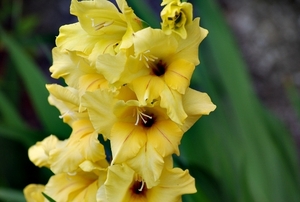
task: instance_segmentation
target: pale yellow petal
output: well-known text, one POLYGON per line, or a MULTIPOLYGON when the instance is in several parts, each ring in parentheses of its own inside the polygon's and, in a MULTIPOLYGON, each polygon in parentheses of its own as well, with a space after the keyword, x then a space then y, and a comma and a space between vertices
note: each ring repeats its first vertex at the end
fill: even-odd
POLYGON ((164 79, 167 85, 171 88, 177 91, 182 94, 184 94, 186 90, 186 89, 190 84, 190 80, 192 76, 193 72, 195 68, 195 65, 187 60, 180 59, 173 62, 169 65, 168 66, 166 71, 164 75, 164 79))
POLYGON ((77 171, 80 164, 87 160, 92 162, 96 162, 105 159, 105 153, 103 145, 98 141, 98 135, 95 131, 89 120, 80 120, 73 123, 72 128, 73 130, 71 135, 67 141, 65 147, 61 148, 57 148, 51 151, 50 160, 51 166, 51 170, 55 173, 65 172, 68 173, 73 173, 77 171))
POLYGON ((146 133, 143 128, 144 127, 134 125, 134 123, 118 122, 117 122, 112 128, 110 140, 111 140, 111 147, 113 156, 113 160, 112 164, 117 163, 121 163, 136 156, 137 154, 140 150, 145 144, 147 139, 146 134, 146 133))
POLYGON ((138 56, 142 54, 141 58, 143 58, 143 55, 149 58, 152 57, 160 59, 168 57, 173 54, 174 54, 178 46, 178 43, 174 37, 166 35, 162 30, 158 29, 148 28, 146 28, 139 31, 134 34, 133 42, 134 42, 135 55, 138 56))
POLYGON ((35 165, 39 167, 44 167, 42 166, 48 167, 50 166, 49 162, 49 158, 50 152, 58 146, 58 144, 61 144, 57 137, 53 135, 51 135, 47 137, 42 141, 37 143, 29 148, 28 153, 29 158, 35 165))
POLYGON ((45 194, 52 198, 57 202, 61 201, 84 202, 92 202, 96 201, 96 194, 99 187, 98 182, 98 176, 92 173, 86 173, 82 172, 74 175, 69 175, 65 173, 58 174, 51 177, 45 188, 45 194))
POLYGON ((161 93, 164 89, 165 88, 165 84, 163 80, 159 77, 150 75, 146 76, 143 76, 133 80, 131 84, 129 84, 129 87, 135 92, 138 99, 141 104, 141 105, 152 104, 159 99, 161 93))
POLYGON ((112 2, 106 0, 102 0, 82 1, 72 0, 71 5, 71 13, 77 16, 82 27, 89 35, 121 35, 121 36, 125 33, 127 23, 122 20, 120 16, 121 14, 112 2))
POLYGON ((216 105, 213 104, 210 98, 207 94, 207 93, 200 92, 190 88, 188 88, 186 93, 183 97, 183 101, 185 110, 189 115, 195 115, 199 114, 208 115, 208 114, 216 109, 216 105))
POLYGON ((178 92, 169 88, 170 87, 164 86, 166 87, 162 90, 160 95, 161 99, 160 106, 163 108, 167 109, 167 113, 171 120, 181 125, 183 124, 185 119, 187 118, 187 114, 186 113, 184 110, 182 102, 182 95, 178 92))
POLYGON ((159 185, 156 186, 149 190, 147 190, 147 197, 148 201, 153 202, 180 202, 182 201, 181 197, 185 194, 189 194, 194 193, 196 192, 195 183, 195 178, 191 177, 187 169, 184 171, 178 168, 173 168, 175 169, 164 169, 161 175, 160 181, 159 185))
POLYGON ((192 23, 187 26, 186 25, 187 33, 187 38, 185 39, 178 39, 178 45, 177 54, 170 58, 170 60, 176 60, 180 58, 191 62, 195 64, 193 65, 198 65, 200 62, 198 57, 199 53, 199 45, 206 36, 207 36, 208 32, 207 30, 202 28, 203 27, 199 27, 200 19, 201 18, 196 18, 192 23))
POLYGON ((97 59, 96 67, 99 73, 103 74, 104 77, 112 84, 117 88, 122 86, 125 84, 131 83, 134 79, 144 75, 148 75, 150 71, 149 69, 145 68, 143 68, 144 64, 139 60, 138 59, 131 56, 128 57, 125 52, 120 52, 116 55, 104 54, 99 56, 97 59))
POLYGON ((210 97, 205 93, 204 93, 188 88, 185 95, 183 97, 183 104, 185 112, 188 114, 188 118, 185 121, 184 125, 181 126, 181 127, 183 131, 187 131, 202 115, 208 115, 208 114, 216 109, 216 105, 214 105, 211 101, 210 97))
POLYGON ((121 44, 120 45, 120 49, 127 49, 132 46, 133 42, 134 32, 135 32, 143 28, 143 24, 141 20, 136 16, 131 8, 130 8, 125 0, 116 0, 117 3, 123 15, 121 16, 123 20, 127 23, 127 29, 125 33, 122 38, 121 44))
POLYGON ((183 132, 178 126, 178 125, 170 120, 167 120, 163 121, 159 121, 155 123, 152 127, 147 130, 148 144, 155 148, 156 151, 163 157, 165 157, 174 153, 178 154, 179 156, 179 151, 178 146, 180 143, 181 137, 182 139, 183 132))
POLYGON ((94 36, 89 37, 87 36, 87 32, 83 30, 79 22, 75 23, 66 25, 60 27, 59 32, 59 34, 56 39, 56 43, 57 47, 64 50, 73 51, 78 51, 87 56, 89 54, 90 54, 98 40, 98 37, 94 36))
POLYGON ((99 89, 103 90, 104 89, 108 89, 108 84, 107 80, 102 76, 104 75, 98 74, 87 74, 82 76, 81 76, 79 80, 79 94, 82 96, 85 92, 86 91, 94 91, 99 89))
POLYGON ((48 100, 50 104, 55 106, 59 110, 61 114, 60 118, 62 118, 64 122, 70 125, 71 126, 73 122, 79 119, 88 119, 88 115, 86 111, 81 107, 80 102, 79 95, 79 91, 73 88, 69 87, 63 87, 59 85, 55 84, 50 84, 52 85, 46 85, 47 90, 50 92, 50 97, 49 95, 48 100))
POLYGON ((120 75, 124 70, 125 65, 127 57, 126 57, 125 53, 121 52, 116 55, 105 54, 101 55, 98 56, 96 66, 97 70, 111 83, 114 83, 120 79, 120 75))
POLYGON ((120 201, 124 202, 128 201, 128 202, 133 200, 130 195, 131 195, 131 190, 129 190, 132 183, 134 179, 134 175, 135 173, 132 169, 125 165, 119 165, 121 164, 117 165, 110 166, 108 172, 107 179, 104 185, 98 190, 97 197, 97 202, 107 202, 120 201))
POLYGON ((66 103, 66 105, 73 106, 75 109, 76 107, 78 108, 80 104, 80 100, 78 95, 78 91, 76 89, 69 87, 64 87, 57 84, 47 84, 46 87, 50 94, 57 98, 58 99, 66 103))
POLYGON ((52 51, 53 60, 53 64, 49 69, 52 74, 51 75, 52 77, 57 79, 61 77, 65 80, 66 84, 71 87, 78 88, 79 86, 78 81, 81 76, 85 74, 92 73, 96 71, 95 68, 94 68, 90 66, 88 61, 85 59, 79 56, 74 52, 59 49, 59 48, 55 47, 52 51))
POLYGON ((147 186, 147 188, 151 188, 159 183, 161 173, 164 166, 164 161, 162 156, 157 152, 153 146, 148 143, 146 143, 146 145, 142 148, 140 150, 136 157, 132 158, 132 159, 127 161, 126 163, 138 173, 142 178, 145 182, 147 186))
POLYGON ((50 168, 53 173, 58 174, 64 172, 68 172, 66 173, 72 174, 76 173, 79 168, 79 164, 81 163, 84 158, 79 150, 76 149, 76 147, 64 147, 62 148, 58 148, 51 151, 50 155, 50 159, 49 159, 51 166, 50 168))
POLYGON ((103 90, 95 90, 97 91, 90 92, 86 92, 82 97, 82 105, 87 108, 90 119, 93 126, 98 133, 104 135, 104 137, 108 138, 110 137, 111 129, 113 125, 116 121, 116 117, 112 113, 114 105, 116 101, 113 97, 113 93, 103 90))
POLYGON ((30 184, 26 186, 23 191, 25 198, 27 202, 44 202, 45 200, 44 195, 43 197, 42 192, 44 192, 45 187, 44 185, 36 184, 30 184))

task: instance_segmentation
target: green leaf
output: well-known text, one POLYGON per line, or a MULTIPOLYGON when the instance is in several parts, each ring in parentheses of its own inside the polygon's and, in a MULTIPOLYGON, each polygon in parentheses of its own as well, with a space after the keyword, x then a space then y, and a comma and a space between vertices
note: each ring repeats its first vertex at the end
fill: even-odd
POLYGON ((0 113, 5 123, 9 125, 21 128, 26 129, 28 128, 27 124, 24 122, 16 110, 16 109, 9 101, 1 91, 0 92, 0 113))
POLYGON ((287 96, 288 97, 291 104, 295 110, 295 111, 297 114, 299 121, 300 119, 300 95, 297 89, 295 84, 290 80, 286 80, 288 81, 285 81, 285 88, 287 96))
POLYGON ((44 76, 39 69, 32 60, 17 42, 15 41, 0 27, 0 32, 1 40, 4 46, 9 53, 11 58, 15 65, 16 69, 19 73, 24 82, 24 85, 30 97, 36 112, 42 125, 43 125, 43 129, 49 133, 53 133, 58 135, 70 130, 67 125, 62 122, 59 118, 59 113, 54 107, 50 106, 47 100, 48 93, 45 87, 46 81, 44 76))
POLYGON ((22 192, 17 190, 6 188, 0 187, 0 201, 18 202, 25 202, 25 199, 22 192))
POLYGON ((247 69, 229 29, 216 2, 212 0, 205 0, 201 1, 193 1, 195 9, 200 9, 195 13, 201 14, 201 26, 209 30, 209 35, 201 45, 201 65, 196 69, 192 84, 199 89, 205 89, 217 106, 217 110, 207 117, 201 119, 188 133, 182 142, 182 152, 185 156, 187 162, 192 162, 210 171, 220 182, 222 190, 226 193, 224 201, 297 201, 300 197, 297 191, 300 187, 298 171, 299 167, 295 147, 290 135, 283 125, 262 106, 255 94, 252 87, 247 69), (198 155, 193 154, 196 150, 198 155))
POLYGON ((13 140, 21 143, 27 148, 31 146, 37 142, 37 141, 41 140, 40 135, 43 133, 26 129, 21 129, 19 128, 6 125, 7 124, 0 123, 0 136, 5 138, 13 140))

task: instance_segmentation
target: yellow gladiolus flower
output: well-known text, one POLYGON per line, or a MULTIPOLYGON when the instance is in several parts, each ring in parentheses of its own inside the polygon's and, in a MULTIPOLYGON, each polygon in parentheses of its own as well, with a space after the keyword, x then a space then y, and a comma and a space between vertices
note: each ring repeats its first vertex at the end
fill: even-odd
POLYGON ((73 129, 69 138, 62 141, 51 135, 30 148, 28 152, 30 160, 37 166, 49 168, 54 174, 45 186, 32 184, 23 189, 27 201, 44 201, 41 191, 58 202, 79 201, 117 202, 122 201, 143 202, 180 202, 182 194, 195 193, 195 180, 185 171, 173 167, 172 154, 180 155, 179 146, 182 137, 202 115, 207 115, 216 108, 207 94, 189 88, 191 78, 195 68, 200 62, 198 56, 199 45, 209 32, 199 26, 200 18, 192 19, 192 4, 176 0, 163 0, 161 5, 165 6, 161 13, 162 21, 162 29, 145 28, 143 21, 136 16, 125 0, 116 0, 117 7, 109 0, 71 0, 71 14, 77 16, 78 22, 61 27, 56 42, 57 47, 53 48, 53 65, 49 68, 54 79, 63 78, 67 86, 55 84, 46 85, 49 94, 48 101, 60 111, 60 118, 73 129), (107 162, 104 147, 98 139, 99 135, 110 140, 112 158, 107 162))
POLYGON ((187 115, 183 110, 180 94, 184 94, 189 85, 192 74, 196 65, 199 64, 198 53, 198 48, 199 44, 207 34, 207 30, 203 29, 199 27, 199 19, 195 19, 194 22, 187 26, 187 30, 190 35, 184 40, 174 35, 168 36, 163 31, 156 29, 146 28, 135 33, 133 38, 134 54, 129 56, 123 53, 115 55, 104 54, 99 56, 96 65, 97 70, 106 78, 108 82, 119 87, 126 84, 134 91, 141 105, 151 104, 157 100, 161 100, 161 107, 166 106, 170 117, 177 123, 182 124, 187 115))
POLYGON ((118 52, 119 49, 128 49, 132 44, 131 39, 134 32, 142 29, 144 25, 142 21, 134 14, 132 10, 127 4, 125 0, 116 0, 121 11, 112 3, 106 0, 94 0, 88 1, 86 0, 82 1, 72 0, 71 7, 71 14, 76 15, 78 18, 79 22, 63 26, 60 29, 60 33, 56 40, 57 46, 61 49, 78 52, 82 56, 89 59, 91 65, 95 62, 98 55, 106 53, 114 54, 118 52))
POLYGON ((124 87, 127 91, 127 95, 126 100, 121 100, 122 97, 119 93, 118 99, 111 93, 99 90, 92 92, 87 92, 83 97, 83 104, 88 111, 91 121, 98 133, 101 133, 111 141, 111 145, 113 157, 112 164, 125 162, 136 170, 143 178, 147 182, 148 186, 154 186, 160 177, 164 163, 163 158, 174 153, 179 155, 178 146, 184 132, 190 128, 199 117, 205 114, 208 114, 215 109, 215 105, 211 103, 210 98, 205 94, 189 89, 182 100, 184 101, 183 106, 189 105, 186 109, 188 119, 183 125, 178 124, 170 119, 165 108, 161 108, 158 101, 152 105, 141 105, 138 101, 133 99, 135 95, 132 91, 132 97, 128 96, 128 88, 124 87))
POLYGON ((182 194, 196 193, 194 178, 189 175, 188 171, 184 171, 178 168, 169 169, 165 168, 162 173, 159 183, 155 186, 151 188, 148 187, 146 182, 133 170, 125 164, 120 165, 114 165, 109 167, 107 179, 104 184, 100 188, 97 193, 97 202, 125 201, 136 202, 167 202, 172 201, 180 202, 182 194))
POLYGON ((162 23, 161 24, 162 29, 165 33, 169 35, 173 32, 174 32, 180 36, 184 39, 188 38, 187 37, 186 25, 189 25, 192 21, 193 16, 192 13, 192 4, 185 2, 180 3, 180 0, 174 0, 170 1, 165 1, 161 4, 163 5, 167 4, 161 12, 162 23))

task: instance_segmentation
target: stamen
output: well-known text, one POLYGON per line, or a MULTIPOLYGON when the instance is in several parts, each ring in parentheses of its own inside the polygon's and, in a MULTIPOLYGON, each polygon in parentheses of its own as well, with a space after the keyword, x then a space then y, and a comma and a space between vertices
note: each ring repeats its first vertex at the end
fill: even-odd
POLYGON ((146 60, 147 62, 148 60, 147 56, 143 55, 143 56, 146 60))
POLYGON ((143 189, 144 188, 144 184, 145 184, 143 180, 142 183, 141 187, 137 190, 141 192, 143 189))
POLYGON ((144 60, 143 62, 147 68, 150 68, 148 63, 144 60))
MULTIPOLYGON (((95 25, 94 20, 95 19, 91 18, 92 23, 92 27, 96 26, 95 25)), ((87 14, 86 17, 88 17, 87 14)))
POLYGON ((58 118, 62 119, 66 116, 70 116, 72 119, 76 119, 76 116, 73 114, 75 113, 70 110, 67 111, 62 114, 58 116, 60 117, 58 118))
POLYGON ((71 176, 74 176, 78 173, 75 171, 73 172, 68 172, 67 174, 71 176))
POLYGON ((146 114, 142 112, 140 114, 141 118, 145 124, 146 122, 147 124, 147 120, 144 119, 143 116, 148 117, 146 118, 152 119, 152 117, 151 116, 146 114))
POLYGON ((94 27, 96 31, 104 27, 105 22, 99 24, 94 26, 94 27))
POLYGON ((110 21, 112 22, 108 22, 104 24, 104 27, 106 27, 112 24, 113 24, 114 21, 110 21))
POLYGON ((148 56, 149 60, 154 61, 158 59, 158 57, 151 55, 148 56))
MULTIPOLYGON (((100 23, 97 25, 93 26, 94 27, 96 31, 102 29, 100 28, 106 27, 112 24, 113 24, 114 21, 110 21, 112 22, 104 22, 100 23)), ((92 22, 92 26, 94 23, 92 20, 92 22)))
POLYGON ((138 109, 137 110, 137 116, 136 114, 137 118, 137 121, 136 119, 135 125, 138 125, 140 118, 142 120, 145 125, 148 121, 149 120, 145 119, 145 117, 149 119, 153 119, 151 118, 153 117, 142 112, 138 109))
POLYGON ((58 117, 61 119, 65 117, 65 116, 69 114, 70 110, 69 110, 65 112, 58 117))
POLYGON ((135 125, 138 125, 139 121, 139 112, 138 109, 136 113, 137 119, 135 123, 135 125))

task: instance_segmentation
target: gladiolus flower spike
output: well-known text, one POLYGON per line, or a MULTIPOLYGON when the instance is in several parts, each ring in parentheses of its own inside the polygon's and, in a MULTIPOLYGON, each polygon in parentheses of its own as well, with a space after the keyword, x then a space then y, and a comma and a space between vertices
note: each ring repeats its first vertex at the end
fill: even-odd
POLYGON ((62 26, 56 39, 56 46, 53 50, 53 64, 50 68, 51 76, 56 79, 63 78, 67 86, 56 84, 46 84, 49 94, 48 102, 59 110, 61 120, 72 128, 72 132, 67 140, 59 140, 55 135, 51 135, 29 148, 29 158, 36 166, 48 168, 54 173, 46 185, 32 184, 25 187, 24 192, 27 201, 45 201, 46 197, 58 202, 78 201, 117 202, 129 201, 170 202, 181 201, 181 195, 196 193, 195 180, 187 171, 173 166, 172 154, 180 155, 179 146, 181 139, 187 130, 203 115, 207 115, 216 108, 207 94, 189 88, 190 82, 194 69, 200 62, 198 56, 199 45, 209 32, 198 25, 201 19, 192 17, 192 4, 178 0, 162 0, 161 29, 154 29, 150 27, 134 13, 125 0, 116 0, 116 5, 106 0, 71 0, 70 13, 78 17, 78 22, 62 26), (104 146, 97 140, 100 134, 106 140, 110 140, 111 157, 107 159, 104 146))

